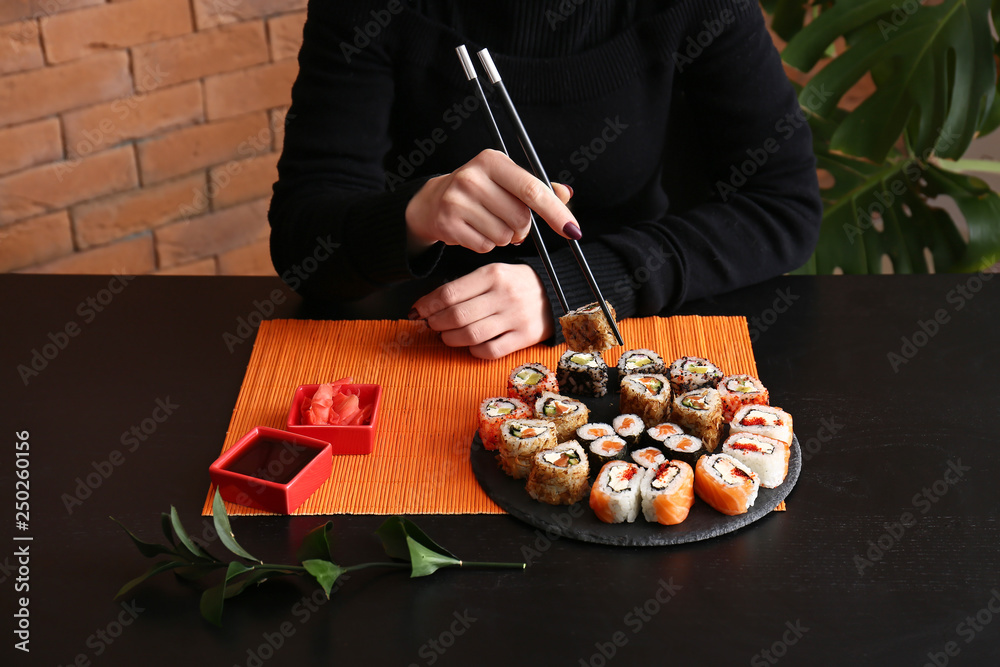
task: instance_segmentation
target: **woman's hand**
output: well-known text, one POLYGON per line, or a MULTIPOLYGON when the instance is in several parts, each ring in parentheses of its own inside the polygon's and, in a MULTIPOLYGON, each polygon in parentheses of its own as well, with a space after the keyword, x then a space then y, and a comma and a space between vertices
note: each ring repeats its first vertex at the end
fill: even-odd
POLYGON ((573 192, 565 185, 553 184, 559 196, 501 152, 487 149, 452 173, 430 179, 409 202, 405 214, 410 252, 416 254, 439 241, 449 245, 459 245, 479 253, 487 253, 495 247, 523 242, 529 233, 530 223, 529 207, 541 216, 551 228, 564 237, 577 239, 581 237, 578 223, 565 204, 573 192))
POLYGON ((543 284, 530 266, 493 263, 482 267, 467 275, 446 284, 418 300, 411 311, 410 319, 425 319, 431 329, 441 332, 441 340, 450 347, 468 347, 472 356, 488 359, 495 359, 542 341, 551 336, 554 330, 554 321, 543 284))

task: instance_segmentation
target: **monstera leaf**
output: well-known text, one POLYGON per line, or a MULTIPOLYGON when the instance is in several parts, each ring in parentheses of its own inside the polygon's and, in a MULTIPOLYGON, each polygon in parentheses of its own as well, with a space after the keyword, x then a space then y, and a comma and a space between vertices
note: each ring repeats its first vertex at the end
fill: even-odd
POLYGON ((1000 0, 946 0, 928 5, 914 0, 765 0, 761 5, 772 14, 772 29, 788 43, 781 56, 793 68, 808 73, 842 37, 845 45, 800 91, 800 101, 810 119, 818 168, 825 170, 824 215, 817 252, 797 273, 829 273, 838 268, 847 273, 881 273, 884 255, 889 257, 896 273, 981 270, 1000 259, 1000 199, 982 180, 960 173, 963 163, 958 162, 974 138, 1000 127, 1000 103, 996 59, 1000 57, 1000 48, 990 28, 1000 25, 1000 0), (861 105, 849 113, 837 107, 839 100, 868 73, 877 88, 861 105), (949 213, 933 204, 941 196, 953 199, 968 226, 968 242, 949 213))

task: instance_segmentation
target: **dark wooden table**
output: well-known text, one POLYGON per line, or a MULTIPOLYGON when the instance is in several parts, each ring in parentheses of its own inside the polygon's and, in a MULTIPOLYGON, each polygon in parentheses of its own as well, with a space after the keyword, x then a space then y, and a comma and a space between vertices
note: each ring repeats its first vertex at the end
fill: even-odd
MULTIPOLYGON (((527 571, 445 571, 417 581, 395 572, 357 572, 327 601, 305 582, 272 582, 228 602, 221 631, 199 617, 196 590, 166 575, 116 602, 112 597, 124 582, 148 567, 109 515, 155 541, 159 535, 159 513, 174 504, 195 535, 209 534, 210 519, 199 517, 211 463, 219 452, 253 343, 251 323, 266 317, 359 317, 392 314, 390 301, 370 301, 349 309, 310 311, 276 279, 0 275, 0 395, 3 401, 0 488, 4 508, 0 576, 5 665, 282 665, 305 664, 466 665, 746 664, 755 665, 994 665, 1000 663, 1000 447, 998 441, 1000 353, 1000 281, 976 276, 783 278, 685 308, 686 313, 746 315, 750 323, 760 375, 779 404, 793 414, 805 461, 786 513, 775 513, 742 531, 701 543, 667 548, 614 548, 551 538, 507 516, 416 516, 416 521, 441 542, 468 559, 531 560, 527 571), (17 530, 15 512, 16 442, 29 442, 30 518, 27 530, 17 530), (29 597, 30 654, 15 650, 19 597, 29 597), (16 550, 27 545, 30 556, 20 574, 16 550)), ((273 562, 291 562, 299 539, 320 517, 234 518, 235 533, 249 550, 273 562)), ((379 559, 378 516, 334 516, 335 554, 345 564, 379 559)))

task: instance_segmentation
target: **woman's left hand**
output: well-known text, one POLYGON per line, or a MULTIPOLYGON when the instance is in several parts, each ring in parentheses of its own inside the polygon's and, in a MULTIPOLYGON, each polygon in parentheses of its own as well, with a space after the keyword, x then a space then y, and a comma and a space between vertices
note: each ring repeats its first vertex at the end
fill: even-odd
POLYGON ((551 336, 554 330, 554 322, 545 289, 538 276, 530 266, 493 263, 484 266, 433 291, 417 301, 410 313, 410 319, 425 319, 432 330, 440 332, 442 341, 450 347, 467 347, 473 356, 486 359, 495 359, 542 341, 551 336))

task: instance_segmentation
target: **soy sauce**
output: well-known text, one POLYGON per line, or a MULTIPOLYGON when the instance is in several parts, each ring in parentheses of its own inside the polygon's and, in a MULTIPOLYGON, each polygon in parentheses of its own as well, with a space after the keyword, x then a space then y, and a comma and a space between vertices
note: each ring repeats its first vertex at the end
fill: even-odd
POLYGON ((280 484, 287 484, 316 456, 316 450, 286 441, 263 438, 252 443, 245 451, 226 466, 227 470, 240 474, 280 484))

